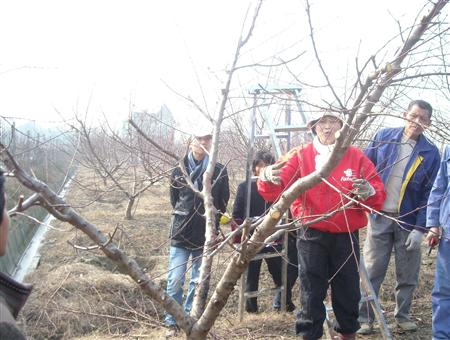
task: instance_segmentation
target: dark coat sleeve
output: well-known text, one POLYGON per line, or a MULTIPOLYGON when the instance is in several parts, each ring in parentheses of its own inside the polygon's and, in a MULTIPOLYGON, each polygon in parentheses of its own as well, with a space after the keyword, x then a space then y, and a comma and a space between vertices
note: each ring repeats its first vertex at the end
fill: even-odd
POLYGON ((224 166, 221 170, 219 184, 220 182, 219 197, 218 206, 216 207, 220 212, 225 213, 230 196, 229 184, 229 180, 227 170, 224 166))
POLYGON ((238 187, 235 200, 233 206, 232 216, 234 219, 238 219, 243 220, 245 215, 246 201, 245 197, 246 189, 246 182, 241 182, 238 187))
POLYGON ((170 177, 170 201, 173 209, 174 208, 175 208, 176 203, 178 202, 179 196, 179 191, 180 183, 178 183, 177 178, 179 173, 178 169, 175 169, 172 173, 170 177))

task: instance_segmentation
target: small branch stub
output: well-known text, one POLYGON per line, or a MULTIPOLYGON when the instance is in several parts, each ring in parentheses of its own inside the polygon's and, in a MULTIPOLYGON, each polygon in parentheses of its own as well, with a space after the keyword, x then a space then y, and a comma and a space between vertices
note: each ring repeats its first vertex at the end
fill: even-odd
POLYGON ((18 211, 22 211, 23 209, 24 195, 20 195, 19 198, 18 204, 17 205, 17 209, 18 211))
POLYGON ((273 220, 277 220, 280 219, 281 216, 281 212, 277 210, 275 210, 271 212, 270 216, 273 220))

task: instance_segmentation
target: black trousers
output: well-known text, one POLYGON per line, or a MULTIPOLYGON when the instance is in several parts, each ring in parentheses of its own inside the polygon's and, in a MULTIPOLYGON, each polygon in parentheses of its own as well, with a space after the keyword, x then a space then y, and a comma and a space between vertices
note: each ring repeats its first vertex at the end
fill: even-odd
MULTIPOLYGON (((290 235, 288 239, 288 258, 287 281, 286 302, 287 310, 292 311, 296 308, 292 301, 292 288, 298 276, 298 260, 296 246, 296 238, 290 235)), ((249 263, 247 275, 246 290, 247 292, 258 291, 259 279, 262 260, 254 260, 249 263)), ((280 257, 274 257, 265 259, 269 271, 276 287, 282 287, 282 276, 281 272, 283 259, 280 257)), ((258 312, 257 297, 246 299, 246 312, 258 312)), ((282 248, 281 244, 274 247, 265 247, 259 252, 262 253, 281 252, 282 248)), ((274 296, 273 303, 273 309, 280 309, 281 305, 281 293, 279 292, 274 296)))
POLYGON ((297 243, 296 232, 289 232, 288 241, 288 256, 289 264, 287 270, 287 302, 291 301, 291 292, 294 285, 298 277, 298 260, 297 243))
POLYGON ((313 229, 299 229, 297 243, 301 300, 301 310, 297 313, 296 330, 297 334, 302 335, 306 339, 319 339, 323 334, 323 326, 326 316, 325 306, 323 302, 326 297, 328 288, 331 284, 331 297, 333 310, 338 324, 336 331, 343 334, 354 333, 359 329, 358 316, 358 304, 360 300, 360 291, 358 265, 359 261, 359 246, 358 233, 341 233, 335 234, 323 232, 313 229))

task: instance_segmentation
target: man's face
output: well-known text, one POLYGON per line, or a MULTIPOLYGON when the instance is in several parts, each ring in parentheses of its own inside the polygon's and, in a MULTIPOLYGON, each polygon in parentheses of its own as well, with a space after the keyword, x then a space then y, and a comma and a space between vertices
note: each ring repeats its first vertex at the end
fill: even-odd
POLYGON ((265 167, 269 165, 265 161, 261 160, 260 160, 255 167, 254 174, 255 176, 259 176, 261 170, 265 167))
POLYGON ((325 145, 333 144, 336 140, 335 133, 341 129, 342 125, 341 121, 337 118, 332 116, 324 116, 316 123, 315 128, 318 137, 320 142, 325 145))
POLYGON ((417 105, 413 105, 410 110, 403 115, 406 120, 405 125, 405 129, 404 134, 410 139, 417 140, 419 136, 423 133, 424 129, 430 125, 430 113, 426 110, 421 108, 417 105))
POLYGON ((210 151, 212 139, 212 136, 208 135, 208 136, 195 137, 191 144, 191 150, 195 159, 200 160, 202 160, 206 154, 206 153, 210 151))

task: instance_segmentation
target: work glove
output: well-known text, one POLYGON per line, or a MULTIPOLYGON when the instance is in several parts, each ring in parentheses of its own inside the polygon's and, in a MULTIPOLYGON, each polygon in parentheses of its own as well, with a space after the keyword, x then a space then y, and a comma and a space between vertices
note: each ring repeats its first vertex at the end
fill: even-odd
POLYGON ((406 249, 408 251, 419 250, 423 239, 423 233, 415 229, 409 233, 409 234, 405 243, 406 249))
POLYGON ((280 168, 281 169, 287 161, 283 161, 285 162, 282 162, 267 166, 260 170, 259 179, 266 182, 270 182, 274 184, 279 185, 281 184, 281 178, 279 175, 281 172, 280 168))
POLYGON ((230 217, 227 213, 223 213, 225 214, 222 214, 219 221, 220 225, 224 225, 229 224, 232 220, 231 215, 230 217))
POLYGON ((426 237, 426 241, 429 247, 433 248, 437 246, 439 244, 441 236, 441 228, 437 227, 431 227, 428 232, 427 236, 426 237))
POLYGON ((357 179, 353 179, 353 188, 352 193, 356 195, 359 199, 364 200, 374 195, 376 192, 372 185, 365 179, 361 178, 355 178, 357 179))

